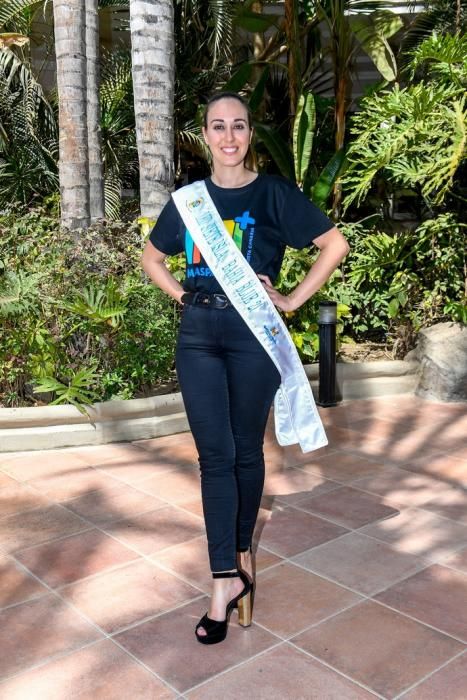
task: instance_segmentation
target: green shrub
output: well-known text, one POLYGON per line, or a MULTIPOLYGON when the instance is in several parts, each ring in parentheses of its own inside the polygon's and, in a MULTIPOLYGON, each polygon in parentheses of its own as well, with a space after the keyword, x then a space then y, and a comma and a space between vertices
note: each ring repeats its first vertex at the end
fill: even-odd
POLYGON ((465 95, 467 83, 467 34, 452 36, 433 36, 424 40, 414 52, 408 67, 411 79, 406 87, 401 88, 396 84, 393 89, 373 93, 361 101, 360 108, 352 119, 351 142, 347 152, 348 167, 341 181, 346 195, 344 203, 346 209, 352 204, 361 204, 377 183, 378 178, 383 181, 386 198, 401 188, 411 191, 425 208, 439 207, 449 200, 451 209, 465 210, 465 194, 463 180, 465 172, 467 129, 467 105, 465 95), (415 76, 423 68, 423 80, 414 81, 415 76))
POLYGON ((137 225, 114 223, 73 233, 60 230, 57 220, 43 208, 14 217, 12 213, 0 218, 0 405, 18 405, 32 403, 38 400, 55 403, 71 402, 77 405, 113 398, 128 398, 150 394, 153 388, 172 374, 178 311, 174 302, 149 282, 138 265, 144 241, 137 225))
MULTIPOLYGON (((286 324, 300 356, 304 362, 313 362, 317 360, 319 347, 318 320, 319 302, 323 300, 338 300, 337 310, 338 316, 337 333, 339 342, 344 329, 344 321, 349 315, 350 309, 343 299, 338 299, 336 293, 341 281, 341 272, 337 269, 328 282, 309 300, 294 312, 286 313, 286 324)), ((287 248, 280 275, 276 285, 282 294, 287 295, 301 282, 315 260, 317 253, 311 252, 307 249, 297 250, 287 248)))
MULTIPOLYGON (((350 253, 325 286, 297 311, 286 315, 289 330, 303 359, 310 362, 317 358, 318 346, 318 302, 324 299, 335 300, 338 304, 338 333, 341 338, 348 337, 358 341, 374 338, 387 341, 395 356, 402 356, 410 349, 420 328, 444 320, 467 322, 467 310, 465 291, 465 224, 458 223, 452 214, 441 214, 436 218, 425 221, 414 231, 406 230, 392 234, 379 230, 371 222, 341 223, 340 228, 350 244, 350 253)), ((317 254, 306 250, 298 251, 287 249, 279 281, 280 292, 287 294, 303 279, 317 254)))
POLYGON ((362 224, 346 224, 341 227, 351 246, 351 253, 343 264, 344 286, 336 290, 338 298, 352 306, 352 323, 345 329, 358 339, 371 331, 379 331, 392 348, 394 355, 402 356, 412 345, 420 328, 445 320, 462 321, 467 312, 465 293, 465 224, 459 223, 452 214, 441 214, 437 217, 424 221, 415 229, 389 233, 371 227, 368 231, 362 224))

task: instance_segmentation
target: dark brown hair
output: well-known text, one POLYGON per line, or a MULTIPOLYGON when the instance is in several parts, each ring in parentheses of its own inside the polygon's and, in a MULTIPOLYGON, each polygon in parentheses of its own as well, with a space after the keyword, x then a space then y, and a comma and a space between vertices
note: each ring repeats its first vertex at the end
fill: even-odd
MULTIPOLYGON (((247 102, 237 93, 228 91, 224 91, 213 94, 208 100, 205 107, 203 118, 203 124, 204 128, 208 128, 208 113, 211 105, 223 99, 236 99, 244 107, 247 113, 247 120, 250 131, 253 127, 252 122, 252 116, 247 102)), ((250 143, 244 161, 244 166, 249 170, 257 172, 257 162, 255 154, 250 143)))

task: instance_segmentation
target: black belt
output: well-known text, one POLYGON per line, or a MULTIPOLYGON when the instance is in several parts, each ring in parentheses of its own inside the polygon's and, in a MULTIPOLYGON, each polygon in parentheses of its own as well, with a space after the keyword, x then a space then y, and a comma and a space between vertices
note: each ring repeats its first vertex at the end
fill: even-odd
POLYGON ((225 294, 209 294, 201 292, 187 292, 182 295, 181 300, 183 304, 203 306, 207 308, 225 309, 233 306, 225 294))

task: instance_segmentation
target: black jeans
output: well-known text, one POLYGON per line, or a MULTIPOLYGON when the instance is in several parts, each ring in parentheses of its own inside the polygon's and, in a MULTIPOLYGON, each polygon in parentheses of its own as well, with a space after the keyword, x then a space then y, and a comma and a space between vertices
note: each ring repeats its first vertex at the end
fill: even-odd
POLYGON ((280 375, 275 365, 234 308, 216 309, 185 305, 183 309, 176 354, 177 373, 190 426, 199 455, 202 498, 211 570, 220 571, 236 568, 236 551, 250 546, 260 504, 264 482, 264 464, 263 445, 265 429, 269 410, 280 383, 280 375))

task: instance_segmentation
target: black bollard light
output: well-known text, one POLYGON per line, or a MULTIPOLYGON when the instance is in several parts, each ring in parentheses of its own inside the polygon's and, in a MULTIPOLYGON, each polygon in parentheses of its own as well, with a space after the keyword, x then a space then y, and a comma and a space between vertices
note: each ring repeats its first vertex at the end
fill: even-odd
POLYGON ((334 406, 337 404, 336 393, 336 335, 337 313, 337 303, 333 301, 324 301, 319 303, 319 316, 318 320, 319 330, 319 380, 318 405, 325 407, 334 406))

